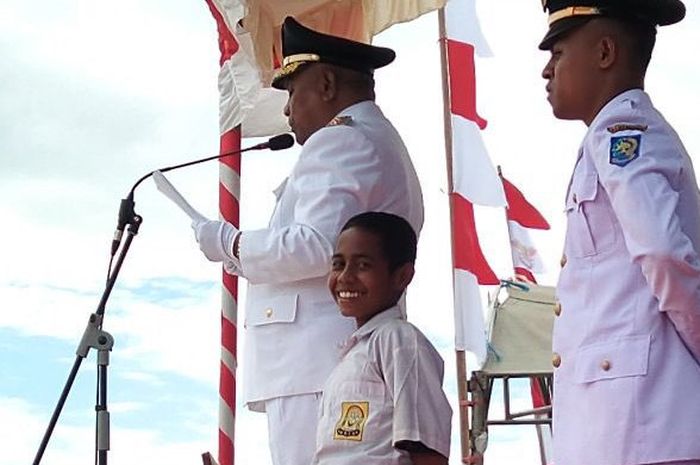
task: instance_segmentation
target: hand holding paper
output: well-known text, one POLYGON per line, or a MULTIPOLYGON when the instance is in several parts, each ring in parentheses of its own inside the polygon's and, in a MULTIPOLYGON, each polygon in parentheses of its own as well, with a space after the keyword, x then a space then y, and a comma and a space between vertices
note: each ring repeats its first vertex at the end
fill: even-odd
POLYGON ((209 260, 214 262, 225 261, 232 261, 237 262, 233 255, 233 246, 235 238, 240 231, 228 222, 210 220, 194 209, 160 171, 153 171, 153 178, 159 191, 181 208, 192 220, 191 225, 200 249, 209 260))

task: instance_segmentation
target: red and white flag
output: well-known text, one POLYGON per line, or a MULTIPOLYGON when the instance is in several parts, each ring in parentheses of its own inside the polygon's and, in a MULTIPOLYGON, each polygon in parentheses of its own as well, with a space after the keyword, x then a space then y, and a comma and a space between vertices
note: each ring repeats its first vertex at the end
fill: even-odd
POLYGON ((539 252, 532 241, 528 229, 550 230, 550 226, 538 210, 526 200, 523 194, 509 181, 501 175, 508 205, 506 211, 514 270, 516 279, 533 283, 537 283, 534 273, 541 273, 545 271, 539 252))
POLYGON ((445 8, 446 49, 449 87, 449 101, 451 116, 451 148, 452 183, 450 197, 452 218, 454 299, 455 309, 455 345, 457 350, 467 350, 474 353, 481 365, 486 357, 487 337, 479 285, 499 284, 499 280, 485 259, 480 247, 474 219, 474 205, 501 207, 506 204, 503 188, 482 140, 481 132, 487 125, 487 121, 478 114, 476 100, 476 90, 475 49, 483 56, 491 55, 488 45, 480 31, 476 14, 475 0, 450 0, 445 8))

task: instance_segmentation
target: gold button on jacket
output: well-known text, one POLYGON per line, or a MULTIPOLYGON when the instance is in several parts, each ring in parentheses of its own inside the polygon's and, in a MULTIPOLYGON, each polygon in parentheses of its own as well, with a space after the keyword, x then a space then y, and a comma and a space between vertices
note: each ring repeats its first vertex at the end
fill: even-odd
POLYGON ((552 365, 556 368, 558 368, 561 364, 561 356, 557 353, 553 353, 552 360, 552 365))

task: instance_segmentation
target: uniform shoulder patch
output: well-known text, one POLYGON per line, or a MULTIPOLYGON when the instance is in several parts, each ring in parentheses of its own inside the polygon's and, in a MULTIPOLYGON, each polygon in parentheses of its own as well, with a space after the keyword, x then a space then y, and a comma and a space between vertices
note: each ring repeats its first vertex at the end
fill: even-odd
POLYGON ((611 137, 610 144, 610 164, 623 167, 639 157, 642 137, 641 135, 631 135, 629 136, 621 136, 611 137))
POLYGON ((613 134, 618 132, 625 131, 637 131, 644 132, 648 129, 648 125, 634 124, 624 123, 620 123, 607 127, 607 131, 613 134))
POLYGON ((348 115, 345 115, 341 116, 337 116, 332 119, 326 126, 327 127, 340 126, 348 126, 352 125, 353 120, 352 116, 348 115))

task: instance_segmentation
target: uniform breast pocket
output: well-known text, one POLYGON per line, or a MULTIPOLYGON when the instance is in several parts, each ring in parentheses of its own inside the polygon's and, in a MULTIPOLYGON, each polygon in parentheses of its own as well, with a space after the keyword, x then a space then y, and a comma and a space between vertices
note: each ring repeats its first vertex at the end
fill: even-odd
POLYGON ((567 201, 566 210, 568 223, 566 237, 567 256, 582 258, 593 256, 612 249, 617 237, 617 223, 611 209, 610 203, 607 195, 598 182, 598 178, 596 174, 577 176, 572 183, 572 187, 567 201))
POLYGON ((278 323, 291 323, 295 321, 296 317, 298 302, 298 294, 291 294, 289 295, 280 295, 257 299, 253 305, 249 305, 246 315, 246 326, 260 326, 278 323))
POLYGON ((605 379, 609 379, 642 376, 647 374, 651 338, 645 334, 641 336, 630 336, 610 342, 589 345, 583 347, 579 350, 576 358, 575 377, 577 383, 590 383, 605 379))

